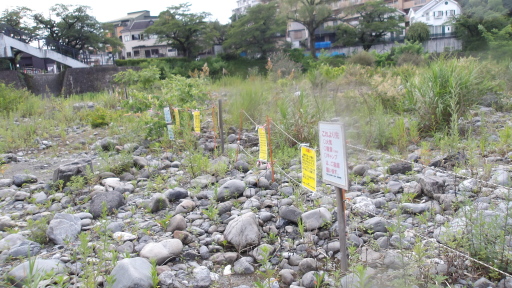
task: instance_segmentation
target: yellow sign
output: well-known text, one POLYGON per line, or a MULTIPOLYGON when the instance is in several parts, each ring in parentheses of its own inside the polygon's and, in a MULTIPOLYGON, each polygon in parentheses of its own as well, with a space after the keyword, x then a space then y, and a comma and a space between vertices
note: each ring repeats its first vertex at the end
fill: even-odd
POLYGON ((180 121, 179 112, 177 108, 172 109, 174 110, 175 124, 176 128, 179 128, 180 126, 180 121))
POLYGON ((306 147, 301 147, 301 151, 302 173, 302 185, 306 188, 316 193, 316 153, 313 149, 306 147))
POLYGON ((198 133, 202 132, 200 130, 200 111, 195 111, 193 112, 194 124, 194 132, 198 133))
POLYGON ((267 155, 267 139, 264 127, 260 127, 259 129, 258 127, 259 145, 259 160, 267 161, 268 156, 267 155))

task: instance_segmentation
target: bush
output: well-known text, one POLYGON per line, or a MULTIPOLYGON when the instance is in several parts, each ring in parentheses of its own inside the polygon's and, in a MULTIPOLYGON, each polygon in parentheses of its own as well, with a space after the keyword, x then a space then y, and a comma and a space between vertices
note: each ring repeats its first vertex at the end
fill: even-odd
POLYGON ((351 64, 356 64, 364 66, 374 66, 376 61, 375 56, 370 53, 366 51, 361 51, 356 54, 353 55, 346 61, 351 64))
POLYGON ((92 111, 90 112, 89 117, 90 124, 92 128, 96 128, 106 126, 108 126, 110 122, 109 119, 108 111, 105 109, 101 107, 97 107, 92 111))
POLYGON ((416 66, 420 66, 424 64, 425 62, 425 60, 421 55, 409 53, 404 53, 398 57, 396 62, 397 66, 402 66, 408 64, 416 66))
POLYGON ((31 94, 25 90, 19 90, 15 89, 12 85, 5 85, 4 83, 0 83, 0 113, 4 114, 8 114, 12 112, 17 110, 18 106, 19 106, 27 100, 31 94))

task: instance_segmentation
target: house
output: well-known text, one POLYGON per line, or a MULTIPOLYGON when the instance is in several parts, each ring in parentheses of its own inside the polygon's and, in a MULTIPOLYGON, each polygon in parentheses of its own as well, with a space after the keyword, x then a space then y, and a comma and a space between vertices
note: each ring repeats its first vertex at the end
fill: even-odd
POLYGON ((451 22, 454 17, 461 14, 461 7, 455 0, 434 0, 422 6, 409 10, 408 17, 411 24, 418 22, 422 22, 428 25, 430 29, 430 38, 447 37, 454 35, 454 28, 451 22))
POLYGON ((271 0, 237 0, 237 8, 236 8, 232 10, 233 15, 237 15, 238 16, 246 13, 247 9, 256 5, 263 3, 267 3, 271 0))
POLYGON ((149 10, 141 10, 143 11, 132 12, 123 17, 106 22, 114 25, 115 31, 115 35, 123 42, 124 47, 121 53, 117 58, 129 59, 138 58, 171 57, 177 56, 177 50, 167 45, 157 43, 157 35, 146 35, 143 30, 152 25, 158 18, 158 16, 151 16, 149 10))

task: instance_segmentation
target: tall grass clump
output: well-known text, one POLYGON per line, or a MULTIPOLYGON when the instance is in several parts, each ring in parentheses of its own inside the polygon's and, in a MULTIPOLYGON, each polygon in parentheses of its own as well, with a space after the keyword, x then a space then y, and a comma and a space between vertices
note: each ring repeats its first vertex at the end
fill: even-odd
POLYGON ((18 106, 24 103, 29 97, 31 93, 26 90, 20 90, 16 89, 11 85, 5 85, 4 83, 0 83, 0 113, 5 115, 17 110, 18 106))
POLYGON ((489 90, 491 84, 488 80, 489 75, 482 73, 481 65, 475 58, 451 59, 446 59, 442 58, 432 62, 425 68, 420 70, 415 77, 405 84, 406 90, 406 105, 410 105, 411 110, 415 112, 419 122, 423 124, 421 128, 423 132, 432 133, 443 131, 450 129, 450 125, 457 121, 459 117, 463 117, 478 100, 483 95, 489 90))

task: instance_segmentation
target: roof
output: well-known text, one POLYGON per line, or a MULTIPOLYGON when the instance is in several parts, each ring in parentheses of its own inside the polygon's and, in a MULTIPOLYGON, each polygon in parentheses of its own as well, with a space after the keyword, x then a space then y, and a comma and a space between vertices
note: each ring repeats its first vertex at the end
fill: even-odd
POLYGON ((442 3, 447 2, 451 2, 459 6, 460 8, 460 5, 456 2, 458 1, 450 0, 434 0, 430 2, 423 6, 415 12, 421 13, 426 12, 442 3))
POLYGON ((148 27, 152 25, 153 25, 154 21, 152 19, 150 20, 146 20, 134 21, 130 26, 125 28, 126 29, 121 30, 121 33, 124 32, 136 30, 144 30, 148 27))
POLYGON ((107 23, 111 23, 127 21, 134 20, 138 18, 145 18, 148 16, 150 16, 150 11, 148 10, 144 10, 140 11, 127 13, 127 15, 123 17, 109 21, 105 22, 107 23))

